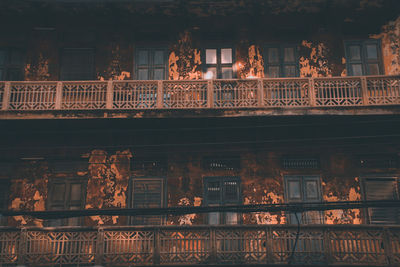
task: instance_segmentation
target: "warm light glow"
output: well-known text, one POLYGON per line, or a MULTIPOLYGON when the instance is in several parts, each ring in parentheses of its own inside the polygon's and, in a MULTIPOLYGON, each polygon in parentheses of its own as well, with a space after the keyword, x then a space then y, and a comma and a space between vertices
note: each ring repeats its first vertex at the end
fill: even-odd
POLYGON ((258 77, 251 75, 249 75, 245 78, 250 79, 254 79, 258 77))
POLYGON ((213 72, 212 71, 208 71, 204 76, 205 79, 212 79, 213 77, 213 72))

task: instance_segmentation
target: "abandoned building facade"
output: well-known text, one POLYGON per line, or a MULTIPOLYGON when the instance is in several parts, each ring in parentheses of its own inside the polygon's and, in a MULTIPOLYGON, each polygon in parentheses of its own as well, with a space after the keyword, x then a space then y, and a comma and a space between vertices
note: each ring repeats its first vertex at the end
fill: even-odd
POLYGON ((398 207, 370 207, 290 212, 265 210, 255 212, 215 211, 207 213, 143 215, 123 214, 124 209, 187 207, 222 207, 263 204, 358 203, 365 201, 399 201, 400 149, 400 8, 397 0, 358 0, 272 1, 230 0, 216 1, 194 0, 114 0, 53 0, 1 1, 0 9, 0 211, 0 266, 61 266, 104 266, 218 264, 307 264, 400 266, 400 212, 398 207), (67 217, 60 213, 54 217, 20 215, 8 216, 6 212, 76 211, 118 209, 120 214, 67 217))

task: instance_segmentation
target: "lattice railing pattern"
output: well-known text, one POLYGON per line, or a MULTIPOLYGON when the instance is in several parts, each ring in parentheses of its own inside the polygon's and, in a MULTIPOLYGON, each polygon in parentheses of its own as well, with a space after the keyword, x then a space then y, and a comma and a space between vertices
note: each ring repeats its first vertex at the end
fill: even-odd
POLYGON ((309 89, 309 79, 269 79, 263 81, 263 86, 264 94, 263 105, 269 107, 287 107, 306 106, 310 106, 309 89))
POLYGON ((258 104, 258 96, 259 92, 258 88, 258 81, 253 79, 248 80, 216 80, 213 82, 214 94, 214 107, 218 108, 229 107, 256 107, 258 104))
POLYGON ((163 81, 163 93, 164 91, 163 100, 164 108, 207 108, 207 81, 183 81, 163 81))
POLYGON ((10 93, 9 100, 8 109, 13 110, 51 110, 55 109, 56 95, 56 90, 57 82, 19 82, 17 83, 12 83, 10 89, 10 93))
POLYGON ((369 104, 376 105, 387 105, 400 104, 400 77, 368 77, 367 82, 368 100, 369 104))
POLYGON ((0 266, 8 264, 13 264, 17 263, 18 258, 18 254, 20 243, 20 232, 0 232, 0 266))
POLYGON ((106 109, 106 104, 107 82, 64 82, 62 90, 62 109, 106 109))
POLYGON ((362 97, 362 83, 360 78, 346 77, 348 78, 316 78, 314 82, 316 106, 354 106, 363 104, 362 97))
POLYGON ((239 80, 239 79, 156 81, 94 81, 36 82, 0 82, 0 110, 139 110, 150 109, 154 110, 167 109, 207 109, 240 108, 276 108, 329 107, 381 105, 400 105, 400 76, 367 76, 361 77, 292 78, 252 79, 239 80))
POLYGON ((157 81, 117 81, 113 83, 113 109, 150 109, 155 108, 156 104, 157 92, 157 88, 158 84, 157 81))

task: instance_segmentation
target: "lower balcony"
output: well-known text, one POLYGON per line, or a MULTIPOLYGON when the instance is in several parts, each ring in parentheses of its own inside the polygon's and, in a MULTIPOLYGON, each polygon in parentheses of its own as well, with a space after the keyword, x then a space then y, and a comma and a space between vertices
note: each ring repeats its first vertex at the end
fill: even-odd
POLYGON ((393 112, 393 107, 400 104, 400 76, 367 76, 363 77, 294 78, 210 80, 120 81, 55 81, 41 82, 35 81, 13 82, 0 82, 0 119, 53 118, 145 117, 184 116, 186 111, 191 116, 285 115, 328 114, 332 112, 336 114, 377 114, 382 113, 387 114, 400 113, 397 109, 393 112))
POLYGON ((26 265, 31 266, 49 266, 57 265, 90 266, 95 265, 109 266, 180 265, 270 265, 283 265, 287 264, 308 265, 353 265, 396 266, 400 265, 400 226, 342 225, 313 225, 301 226, 299 230, 296 225, 241 225, 237 226, 172 226, 150 227, 112 227, 90 228, 79 227, 47 228, 0 228, 0 266, 26 265))

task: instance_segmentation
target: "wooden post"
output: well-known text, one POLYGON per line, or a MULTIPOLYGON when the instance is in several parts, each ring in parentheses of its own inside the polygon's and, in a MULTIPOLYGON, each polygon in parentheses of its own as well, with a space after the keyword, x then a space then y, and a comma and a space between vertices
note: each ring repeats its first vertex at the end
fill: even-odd
POLYGON ((29 245, 28 241, 27 230, 26 228, 22 228, 20 233, 19 248, 17 254, 18 252, 18 259, 17 261, 19 266, 24 266, 25 264, 25 258, 27 251, 27 246, 29 245))
POLYGON ((265 229, 265 241, 266 257, 266 261, 267 265, 274 263, 273 256, 273 250, 272 252, 273 247, 272 238, 272 234, 271 227, 267 226, 265 229))
POLYGON ((160 263, 160 229, 158 228, 157 227, 154 231, 154 236, 153 258, 153 265, 159 265, 160 263))
POLYGON ((95 256, 95 265, 98 266, 102 266, 103 261, 104 247, 104 229, 100 227, 101 228, 98 228, 96 245, 95 256))
POLYGON ((392 246, 391 246, 389 229, 385 227, 385 228, 382 229, 383 235, 383 240, 384 250, 387 260, 387 265, 390 266, 396 266, 395 263, 393 256, 392 246))
POLYGON ((207 80, 207 107, 209 108, 213 108, 214 106, 214 95, 213 80, 207 80))
POLYGON ((2 106, 2 110, 7 110, 9 106, 10 97, 11 83, 9 82, 5 82, 5 85, 3 95, 2 106))
POLYGON ((214 227, 210 227, 209 229, 210 243, 211 252, 210 255, 210 263, 217 263, 217 245, 215 229, 214 227))
POLYGON ((323 249, 325 261, 325 264, 330 264, 333 262, 332 257, 332 250, 330 246, 329 229, 330 228, 325 228, 321 231, 323 231, 323 249))
POLYGON ((158 109, 162 109, 164 104, 163 102, 164 102, 163 85, 163 81, 161 80, 159 81, 158 82, 157 91, 156 108, 158 109))
POLYGON ((362 99, 363 105, 369 105, 369 99, 368 95, 367 82, 366 77, 361 77, 361 89, 362 99))
POLYGON ((258 79, 258 105, 259 107, 263 107, 264 105, 264 94, 263 85, 263 81, 262 79, 258 79))
POLYGON ((314 78, 310 77, 312 78, 307 79, 309 80, 309 90, 308 92, 309 96, 310 106, 316 106, 316 102, 315 95, 316 97, 315 87, 314 78))
POLYGON ((107 84, 106 101, 106 109, 112 109, 113 107, 113 81, 111 80, 109 80, 107 84))
POLYGON ((62 99, 62 91, 63 87, 62 82, 57 82, 56 90, 55 103, 55 108, 56 110, 60 110, 61 109, 62 99))

